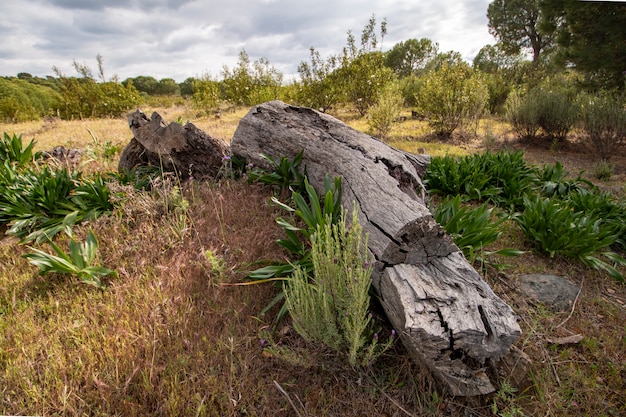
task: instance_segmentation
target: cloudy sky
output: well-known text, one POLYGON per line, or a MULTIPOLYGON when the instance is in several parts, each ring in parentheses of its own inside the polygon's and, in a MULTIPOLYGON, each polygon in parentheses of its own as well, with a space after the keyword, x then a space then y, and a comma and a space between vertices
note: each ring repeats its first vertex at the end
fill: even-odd
POLYGON ((103 56, 105 79, 117 75, 120 80, 141 75, 174 79, 178 82, 207 73, 219 77, 224 64, 231 68, 236 64, 239 52, 244 48, 252 60, 265 57, 288 78, 298 75, 296 69, 301 61, 308 60, 311 45, 325 57, 339 52, 346 43, 346 32, 351 29, 358 38, 372 14, 379 22, 386 17, 388 33, 381 48, 388 51, 395 43, 412 38, 428 38, 438 43, 440 52, 457 51, 470 62, 482 46, 496 42, 488 32, 486 13, 490 0, 315 0, 10 0, 0 0, 0 75, 13 76, 22 71, 37 76, 54 75, 51 67, 56 66, 66 75, 77 75, 72 66, 73 61, 88 65, 97 76, 97 54, 103 56))

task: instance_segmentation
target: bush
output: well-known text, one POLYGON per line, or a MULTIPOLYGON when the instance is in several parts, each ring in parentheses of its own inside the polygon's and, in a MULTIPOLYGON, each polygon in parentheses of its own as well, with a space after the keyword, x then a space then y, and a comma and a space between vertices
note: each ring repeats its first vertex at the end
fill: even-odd
POLYGON ((372 133, 381 139, 385 139, 391 131, 393 124, 397 119, 403 107, 403 99, 398 85, 394 83, 390 83, 383 88, 376 102, 368 111, 368 117, 367 122, 372 133))
POLYGON ((547 136, 556 141, 563 141, 574 125, 578 113, 577 106, 573 98, 565 92, 557 90, 549 90, 541 88, 536 91, 530 98, 537 101, 539 108, 539 124, 547 136))
POLYGON ((60 78, 62 85, 62 105, 60 109, 60 114, 63 119, 107 117, 117 117, 122 115, 127 111, 138 105, 141 101, 141 95, 134 87, 131 82, 126 86, 116 82, 109 82, 97 83, 93 78, 83 78, 67 77, 61 76, 60 78))
POLYGON ((0 120, 8 122, 18 122, 31 120, 35 120, 44 116, 52 114, 59 105, 60 101, 60 95, 50 87, 45 85, 38 85, 24 80, 3 78, 0 77, 0 120))
POLYGON ((440 136, 449 137, 453 131, 470 121, 477 121, 485 110, 489 94, 487 87, 478 73, 474 71, 465 63, 448 64, 444 62, 439 69, 429 72, 424 78, 416 97, 419 109, 428 119, 430 124, 440 136))
POLYGON ((297 332, 307 340, 320 342, 334 350, 347 355, 350 365, 367 365, 376 355, 376 337, 371 328, 370 300, 369 291, 371 283, 370 278, 373 266, 373 257, 367 251, 367 237, 363 237, 363 232, 358 220, 356 205, 352 213, 352 220, 348 228, 345 211, 337 223, 333 224, 330 218, 324 224, 319 226, 312 237, 311 255, 313 264, 313 276, 311 282, 306 271, 298 267, 285 289, 285 295, 289 311, 293 319, 293 325, 297 332), (368 339, 372 341, 367 348, 368 339))
POLYGON ((510 123, 520 139, 526 139, 535 138, 540 128, 539 121, 540 116, 538 103, 534 98, 524 94, 519 91, 515 91, 508 96, 505 105, 505 110, 506 120, 510 123))
POLYGON ((581 115, 583 139, 602 160, 607 161, 611 158, 626 141, 626 104, 623 99, 619 97, 615 97, 605 94, 600 95, 586 96, 581 101, 581 115))

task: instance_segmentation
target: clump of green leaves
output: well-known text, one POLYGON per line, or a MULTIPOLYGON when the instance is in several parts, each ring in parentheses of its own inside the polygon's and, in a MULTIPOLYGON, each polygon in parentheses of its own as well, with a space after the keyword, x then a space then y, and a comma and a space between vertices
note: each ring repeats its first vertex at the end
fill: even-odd
POLYGON ((47 165, 40 167, 31 163, 37 155, 32 152, 33 142, 24 148, 20 136, 9 137, 5 134, 4 140, 0 142, 0 149, 3 153, 0 157, 0 223, 9 225, 8 232, 26 241, 42 241, 50 239, 60 231, 65 230, 70 224, 95 218, 112 210, 114 204, 110 203, 107 182, 100 174, 96 174, 89 179, 83 178, 81 173, 63 168, 52 169, 47 165))
POLYGON ((22 167, 30 163, 41 156, 41 153, 37 152, 38 153, 33 152, 35 143, 32 139, 29 144, 24 147, 21 135, 14 134, 10 136, 4 131, 3 137, 0 141, 0 163, 8 162, 18 167, 22 167))
POLYGON ((263 154, 259 155, 268 162, 270 166, 268 170, 257 167, 253 167, 249 172, 249 180, 256 181, 279 188, 279 192, 287 189, 303 190, 306 173, 306 166, 303 170, 303 173, 300 172, 300 167, 305 150, 301 150, 292 161, 285 157, 279 159, 275 159, 267 155, 263 154))
POLYGON ((80 281, 86 284, 100 288, 104 287, 101 278, 106 276, 115 274, 115 271, 109 269, 99 265, 96 262, 98 243, 96 237, 91 230, 83 243, 76 242, 70 235, 69 252, 68 254, 53 242, 49 242, 57 255, 49 254, 44 251, 31 247, 32 253, 24 255, 30 263, 38 267, 41 275, 52 273, 69 274, 78 277, 80 281))
MULTIPOLYGON (((502 216, 494 220, 493 208, 486 203, 474 208, 462 204, 462 197, 458 194, 455 198, 447 197, 435 209, 433 214, 435 219, 453 239, 455 244, 461 249, 465 257, 472 263, 478 260, 483 261, 482 256, 483 249, 497 240, 502 232, 502 223, 507 220, 508 216, 502 216)), ((504 248, 496 253, 503 255, 518 255, 522 252, 504 248)))
POLYGON ((369 293, 373 263, 373 256, 367 252, 367 240, 358 221, 357 206, 353 209, 351 222, 348 227, 345 211, 337 222, 333 223, 329 216, 324 223, 319 225, 311 238, 312 244, 311 253, 313 269, 312 278, 306 269, 297 266, 293 275, 285 287, 285 294, 289 311, 293 319, 293 325, 297 332, 307 340, 320 342, 336 351, 346 355, 351 366, 369 364, 381 350, 377 343, 378 336, 371 329, 372 317, 369 312, 370 298, 369 293))
POLYGON ((523 195, 533 190, 536 183, 536 172, 525 164, 522 151, 516 152, 504 152, 496 153, 488 152, 457 158, 448 156, 432 159, 427 169, 424 179, 425 184, 430 193, 446 195, 465 195, 469 200, 490 201, 502 207, 510 207, 517 208, 522 206, 522 199, 523 195))
POLYGON ((549 254, 551 258, 556 255, 562 255, 574 258, 593 268, 606 270, 610 275, 619 280, 623 280, 623 276, 609 261, 626 266, 626 259, 609 250, 610 246, 616 243, 620 237, 619 232, 596 215, 575 210, 565 202, 561 202, 546 198, 532 199, 525 197, 524 202, 525 210, 514 218, 526 235, 536 244, 540 251, 549 254), (604 256, 609 262, 599 259, 599 255, 604 256))

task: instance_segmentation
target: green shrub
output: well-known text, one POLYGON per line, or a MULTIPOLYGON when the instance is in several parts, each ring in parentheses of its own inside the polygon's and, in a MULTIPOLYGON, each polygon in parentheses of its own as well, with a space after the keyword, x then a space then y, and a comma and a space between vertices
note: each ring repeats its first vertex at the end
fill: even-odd
POLYGON ((515 91, 509 95, 505 103, 505 111, 506 119, 512 126, 514 130, 521 139, 535 138, 540 128, 539 121, 540 116, 538 102, 531 96, 525 95, 519 91, 515 91))
POLYGON ((440 136, 449 137, 453 131, 470 121, 476 121, 482 115, 486 108, 488 97, 488 90, 479 73, 474 71, 466 63, 461 63, 449 65, 445 62, 439 69, 431 71, 424 77, 416 97, 418 104, 419 111, 427 116, 430 125, 440 136))
POLYGON ((388 83, 383 89, 377 99, 375 104, 369 108, 367 118, 367 123, 372 133, 381 139, 386 139, 392 129, 393 124, 397 119, 403 107, 403 99, 398 85, 394 83, 388 83))
MULTIPOLYGON (((282 289, 285 283, 294 272, 295 268, 299 268, 303 271, 310 272, 313 268, 310 249, 312 237, 318 227, 324 227, 328 221, 334 223, 338 221, 341 214, 341 176, 334 179, 334 186, 331 182, 330 177, 326 176, 323 199, 319 197, 315 190, 305 177, 303 194, 297 191, 292 191, 292 201, 296 208, 280 202, 276 198, 272 198, 273 202, 286 210, 295 214, 305 224, 306 228, 299 227, 282 218, 277 218, 277 222, 284 230, 287 237, 276 241, 280 246, 287 250, 291 259, 286 262, 277 263, 257 269, 249 273, 248 277, 258 283, 278 280, 282 289)), ((284 292, 280 291, 270 303, 262 310, 261 315, 284 299, 284 292)), ((287 307, 284 303, 277 317, 277 323, 287 313, 287 307)))
POLYGON ((611 176, 612 176, 615 169, 615 165, 611 163, 605 158, 595 163, 592 167, 592 175, 595 179, 602 180, 610 180, 611 176))
POLYGON ((586 96, 581 101, 581 115, 583 139, 602 160, 608 161, 626 142, 626 104, 622 98, 603 94, 602 95, 586 96))
POLYGON ((314 275, 310 278, 306 270, 298 267, 285 287, 285 296, 294 327, 298 333, 307 340, 320 342, 338 352, 346 355, 351 366, 366 365, 372 361, 379 352, 376 348, 377 337, 372 330, 372 317, 369 312, 370 302, 369 290, 371 283, 370 278, 373 266, 373 257, 367 251, 367 236, 363 237, 363 232, 358 220, 356 205, 352 213, 352 220, 349 227, 344 211, 336 224, 329 218, 317 228, 311 239, 312 244, 311 253, 314 275))
POLYGON ((18 122, 38 119, 47 115, 53 114, 60 104, 60 97, 58 93, 49 86, 35 84, 21 79, 0 77, 0 120, 7 122, 18 122))
POLYGON ((578 109, 575 101, 568 93, 557 90, 550 90, 540 88, 530 97, 538 102, 539 109, 539 124, 546 135, 555 141, 563 141, 574 125, 578 114, 578 109))
POLYGON ((141 95, 131 83, 125 85, 115 82, 108 82, 98 83, 92 78, 80 78, 60 76, 61 86, 61 97, 60 116, 65 119, 105 117, 118 117, 139 104, 142 100, 141 95))

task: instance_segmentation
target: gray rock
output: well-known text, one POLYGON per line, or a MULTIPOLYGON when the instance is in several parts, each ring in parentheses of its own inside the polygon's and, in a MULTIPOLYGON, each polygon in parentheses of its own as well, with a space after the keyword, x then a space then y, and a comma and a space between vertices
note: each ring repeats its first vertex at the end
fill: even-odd
POLYGON ((545 305, 554 311, 567 311, 571 308, 579 292, 580 288, 565 278, 553 275, 535 274, 524 274, 519 276, 520 281, 519 288, 522 294, 526 295, 532 299, 545 305))

